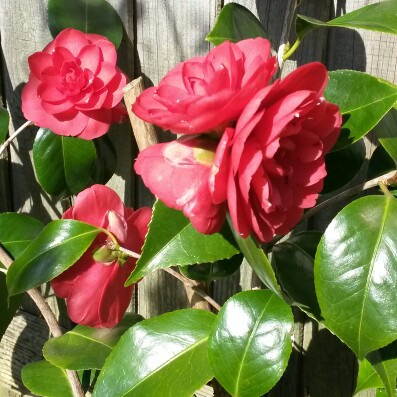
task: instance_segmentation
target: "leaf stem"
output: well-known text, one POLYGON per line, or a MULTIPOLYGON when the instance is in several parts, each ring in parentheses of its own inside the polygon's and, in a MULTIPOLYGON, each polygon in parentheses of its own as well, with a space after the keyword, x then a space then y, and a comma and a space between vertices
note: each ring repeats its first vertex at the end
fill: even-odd
POLYGON ((283 56, 283 62, 284 62, 288 59, 295 53, 299 46, 301 42, 301 40, 302 39, 298 38, 297 39, 293 45, 283 56))
POLYGON ((33 124, 32 122, 28 120, 12 134, 9 137, 0 147, 0 157, 2 154, 12 141, 26 128, 33 124))
POLYGON ((187 287, 192 289, 193 290, 204 299, 213 307, 218 311, 220 311, 221 307, 218 303, 199 287, 199 283, 184 276, 171 268, 164 268, 163 270, 170 274, 174 277, 178 279, 180 281, 187 287))
POLYGON ((378 185, 386 197, 390 197, 388 198, 394 197, 392 193, 390 193, 390 192, 383 181, 380 181, 379 180, 378 185))
POLYGON ((289 0, 287 4, 286 11, 284 18, 283 25, 278 52, 277 57, 278 62, 280 70, 280 75, 282 70, 284 62, 288 58, 284 58, 284 50, 288 42, 291 27, 294 14, 298 4, 298 0, 289 0))
POLYGON ((117 250, 123 253, 124 253, 130 257, 132 257, 138 259, 142 256, 141 255, 133 251, 127 249, 123 247, 119 246, 117 250))
POLYGON ((114 245, 113 249, 117 251, 120 250, 120 247, 116 237, 109 231, 108 230, 104 228, 100 228, 100 230, 108 236, 114 245))
MULTIPOLYGON (((54 314, 49 306, 37 288, 27 291, 28 294, 36 304, 48 326, 51 333, 54 337, 61 336, 63 333, 56 319, 54 314)), ((84 393, 81 387, 79 379, 76 372, 70 370, 66 370, 67 375, 73 392, 73 397, 84 397, 84 393)), ((0 245, 0 262, 8 269, 13 262, 11 258, 4 249, 0 245)))

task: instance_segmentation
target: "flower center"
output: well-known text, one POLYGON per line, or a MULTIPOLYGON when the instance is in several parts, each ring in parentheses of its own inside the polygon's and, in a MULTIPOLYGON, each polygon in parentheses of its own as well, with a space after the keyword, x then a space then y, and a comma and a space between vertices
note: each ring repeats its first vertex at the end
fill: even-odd
POLYGON ((90 85, 91 85, 94 78, 93 73, 87 69, 83 70, 77 62, 74 60, 64 62, 60 70, 60 74, 62 83, 62 91, 65 95, 70 96, 78 94, 82 90, 86 89, 90 85))

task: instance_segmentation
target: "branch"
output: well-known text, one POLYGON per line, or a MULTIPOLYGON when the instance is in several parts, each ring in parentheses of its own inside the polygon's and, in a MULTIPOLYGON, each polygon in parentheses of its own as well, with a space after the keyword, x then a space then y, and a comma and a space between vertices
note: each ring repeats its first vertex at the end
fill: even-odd
POLYGON ((197 282, 188 278, 181 274, 171 268, 164 268, 163 270, 170 274, 174 277, 181 281, 185 286, 185 287, 189 288, 193 290, 204 299, 212 306, 218 311, 220 311, 221 307, 217 302, 213 299, 204 291, 200 288, 200 283, 197 282))
MULTIPOLYGON (((37 306, 46 322, 53 337, 60 337, 63 333, 51 309, 47 303, 42 296, 38 289, 35 288, 28 291, 27 292, 37 306)), ((79 379, 76 372, 70 370, 66 370, 67 375, 73 392, 73 397, 84 397, 84 393, 81 387, 79 379)), ((13 261, 4 249, 0 245, 0 262, 8 269, 11 265, 13 261)))
POLYGON ((1 155, 12 141, 26 128, 33 124, 31 121, 27 121, 20 127, 11 135, 9 137, 0 147, 0 157, 1 155))
POLYGON ((319 204, 306 212, 302 217, 300 221, 301 222, 305 221, 309 218, 316 214, 320 211, 338 201, 345 199, 361 192, 377 186, 381 182, 385 185, 392 185, 397 183, 397 170, 394 170, 376 178, 342 192, 319 204))

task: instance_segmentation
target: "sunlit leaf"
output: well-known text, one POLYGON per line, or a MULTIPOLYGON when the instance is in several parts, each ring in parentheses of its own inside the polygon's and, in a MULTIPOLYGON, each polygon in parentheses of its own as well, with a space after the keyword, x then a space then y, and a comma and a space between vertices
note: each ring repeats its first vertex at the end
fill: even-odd
POLYGON ((349 143, 356 142, 378 124, 378 123, 393 106, 397 100, 397 87, 388 81, 377 78, 365 73, 351 70, 338 70, 340 71, 329 72, 329 81, 325 93, 327 100, 338 105, 343 116, 343 122, 341 135, 345 142, 338 141, 337 148, 340 148, 349 143))
POLYGON ((56 220, 48 224, 34 241, 18 256, 9 269, 7 273, 7 286, 10 295, 14 295, 38 286, 52 279, 60 274, 72 265, 80 258, 100 232, 100 229, 84 223, 73 220, 56 220))
POLYGON ((144 318, 137 314, 128 314, 121 323, 112 328, 94 328, 78 325, 70 331, 59 337, 48 340, 44 346, 43 350, 43 354, 46 360, 59 367, 66 369, 80 370, 85 369, 101 369, 107 357, 111 352, 122 335, 132 326, 144 318))
POLYGON ((302 38, 308 33, 314 29, 322 27, 340 27, 356 29, 363 29, 386 33, 397 34, 397 4, 394 0, 391 0, 365 6, 340 16, 327 22, 323 22, 316 19, 298 14, 296 21, 296 30, 298 37, 302 38))
POLYGON ((369 196, 358 199, 344 208, 334 219, 328 227, 320 242, 315 259, 315 283, 317 295, 325 325, 354 351, 361 360, 370 352, 383 347, 397 339, 397 297, 395 290, 397 279, 397 200, 391 196, 369 196))
POLYGON ((247 291, 236 294, 227 301, 216 318, 209 342, 209 357, 216 378, 225 389, 234 397, 257 397, 261 396, 271 389, 278 382, 286 368, 292 349, 291 334, 294 325, 291 307, 270 291, 266 290, 247 291))
POLYGON ((182 212, 169 208, 159 200, 154 205, 152 220, 149 225, 149 231, 147 235, 140 259, 138 261, 135 269, 127 281, 126 285, 132 284, 153 271, 177 265, 182 266, 200 263, 212 262, 230 258, 239 253, 232 235, 229 229, 226 226, 221 232, 210 235, 205 235, 197 232, 182 212))
POLYGON ((99 377, 92 397, 110 396, 115 397, 141 397, 145 396, 156 397, 174 396, 183 397, 190 397, 214 376, 208 360, 207 343, 215 315, 206 311, 195 309, 187 309, 164 314, 141 322, 128 330, 122 337, 107 359, 99 377))
POLYGON ((32 392, 36 395, 46 397, 74 397, 68 378, 64 370, 53 365, 48 362, 43 360, 26 365, 22 370, 22 380, 24 385, 32 392))

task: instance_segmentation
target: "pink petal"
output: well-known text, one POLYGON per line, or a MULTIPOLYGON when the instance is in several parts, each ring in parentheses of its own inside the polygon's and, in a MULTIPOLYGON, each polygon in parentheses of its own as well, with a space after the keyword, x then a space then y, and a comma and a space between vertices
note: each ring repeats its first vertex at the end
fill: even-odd
POLYGON ((116 192, 106 186, 97 184, 81 192, 77 195, 73 209, 73 218, 90 224, 97 227, 105 227, 108 221, 107 214, 110 210, 114 211, 124 217, 124 205, 116 192))
POLYGON ((56 87, 43 83, 38 86, 37 90, 37 94, 39 98, 47 102, 57 102, 62 101, 62 102, 66 100, 65 96, 60 92, 58 91, 56 87))
POLYGON ((90 140, 101 136, 108 132, 112 119, 112 111, 107 109, 102 109, 98 110, 86 111, 82 112, 86 115, 87 119, 87 124, 85 128, 80 132, 79 138, 90 140))
POLYGON ((102 59, 102 54, 99 48, 95 45, 88 45, 82 49, 79 54, 78 58, 81 62, 80 66, 83 70, 86 69, 90 70, 95 76, 98 73, 102 59))
POLYGON ((77 57, 80 52, 83 48, 89 44, 85 34, 80 31, 76 30, 72 28, 68 28, 61 31, 55 39, 54 38, 55 47, 63 47, 67 49, 72 53, 74 57, 77 57))
POLYGON ((116 65, 117 57, 117 55, 115 47, 113 43, 103 36, 95 34, 86 34, 86 38, 90 41, 89 42, 99 47, 102 53, 102 60, 108 62, 114 66, 116 65))
POLYGON ((44 52, 36 52, 28 57, 28 59, 29 67, 31 71, 36 78, 41 79, 41 75, 42 71, 49 67, 53 66, 52 60, 52 56, 51 55, 44 52))

